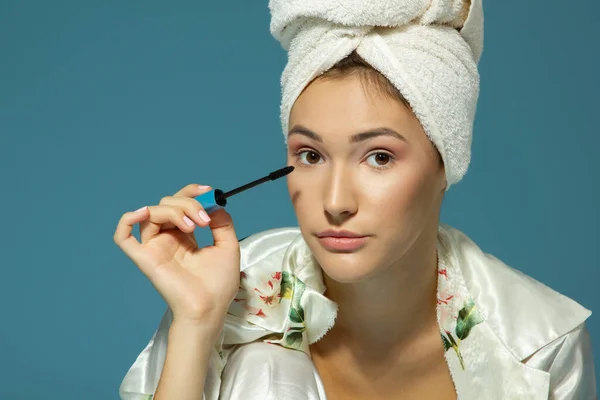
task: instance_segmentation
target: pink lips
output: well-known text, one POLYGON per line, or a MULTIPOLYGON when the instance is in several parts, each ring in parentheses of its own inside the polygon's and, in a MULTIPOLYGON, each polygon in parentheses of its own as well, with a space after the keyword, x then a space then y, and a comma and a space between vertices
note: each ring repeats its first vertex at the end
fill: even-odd
POLYGON ((348 251, 355 250, 361 247, 366 243, 368 236, 365 236, 349 231, 344 230, 340 231, 328 230, 318 234, 317 236, 321 244, 325 247, 331 250, 337 250, 348 251))
POLYGON ((346 251, 355 250, 363 246, 367 242, 367 237, 355 237, 351 238, 347 237, 341 237, 327 236, 325 237, 319 237, 320 243, 325 247, 332 250, 342 250, 346 251))

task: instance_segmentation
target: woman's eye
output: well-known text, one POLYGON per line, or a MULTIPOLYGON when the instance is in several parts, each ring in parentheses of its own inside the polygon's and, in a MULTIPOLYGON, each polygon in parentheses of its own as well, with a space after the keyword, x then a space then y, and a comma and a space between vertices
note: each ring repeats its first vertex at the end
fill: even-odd
POLYGON ((386 153, 380 152, 372 154, 367 158, 367 160, 372 159, 374 160, 374 164, 369 164, 377 168, 384 167, 391 162, 392 158, 392 156, 386 153))
POLYGON ((299 152, 298 154, 301 160, 303 157, 301 156, 306 155, 306 162, 302 161, 306 164, 310 164, 312 165, 317 164, 320 158, 320 155, 314 151, 310 151, 306 150, 306 151, 299 152))
MULTIPOLYGON (((373 167, 379 169, 383 169, 389 167, 395 157, 387 153, 383 152, 378 152, 370 155, 367 158, 368 163, 373 167), (374 160, 370 163, 369 160, 374 160)), ((306 165, 318 165, 322 158, 320 154, 314 151, 310 150, 306 150, 296 153, 301 162, 306 165)))

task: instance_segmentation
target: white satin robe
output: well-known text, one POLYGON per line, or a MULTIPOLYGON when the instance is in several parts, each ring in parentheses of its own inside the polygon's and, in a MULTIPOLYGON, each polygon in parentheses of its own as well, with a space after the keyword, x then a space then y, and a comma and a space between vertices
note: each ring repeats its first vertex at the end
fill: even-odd
MULTIPOLYGON (((438 301, 437 314, 446 360, 460 400, 597 399, 591 342, 584 323, 592 313, 572 300, 556 292, 539 282, 509 267, 495 257, 485 253, 463 233, 445 224, 440 224, 438 232, 438 301)), ((210 359, 203 400, 230 399, 257 400, 325 400, 326 396, 318 373, 311 361, 308 345, 317 341, 334 325, 338 305, 323 296, 325 288, 320 267, 296 227, 263 231, 241 241, 241 277, 238 295, 229 309, 223 331, 210 359)), ((151 400, 159 381, 166 354, 168 331, 173 317, 168 308, 151 340, 139 355, 122 381, 119 392, 122 400, 151 400)))

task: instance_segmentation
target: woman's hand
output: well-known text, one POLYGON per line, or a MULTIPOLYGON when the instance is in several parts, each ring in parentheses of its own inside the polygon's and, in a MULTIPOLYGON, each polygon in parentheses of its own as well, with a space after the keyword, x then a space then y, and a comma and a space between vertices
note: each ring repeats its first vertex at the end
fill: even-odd
POLYGON ((173 313, 174 322, 215 327, 215 333, 221 329, 228 308, 237 293, 240 277, 240 248, 231 216, 223 208, 212 213, 210 221, 205 220, 206 214, 202 206, 194 197, 209 191, 210 187, 192 184, 185 187, 173 196, 164 197, 158 205, 152 205, 133 212, 127 212, 121 217, 114 235, 114 241, 138 267, 151 282, 167 303, 173 313), (214 245, 199 248, 193 233, 196 225, 210 228, 214 239, 214 245), (133 226, 140 222, 141 243, 131 234, 133 226))

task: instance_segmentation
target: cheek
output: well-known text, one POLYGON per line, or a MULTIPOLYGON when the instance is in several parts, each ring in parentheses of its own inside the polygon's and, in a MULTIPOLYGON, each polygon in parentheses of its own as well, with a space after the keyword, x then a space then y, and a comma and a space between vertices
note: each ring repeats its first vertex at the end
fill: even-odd
POLYGON ((403 227, 409 227, 412 220, 416 222, 428 215, 430 190, 427 175, 423 170, 407 167, 399 169, 397 173, 389 174, 383 173, 378 177, 365 180, 361 184, 364 202, 369 205, 370 213, 378 220, 382 227, 387 227, 394 230, 403 227))
POLYGON ((290 197, 293 206, 298 219, 301 220, 308 211, 310 207, 310 204, 305 204, 308 198, 306 192, 310 186, 305 183, 302 178, 298 174, 294 176, 289 175, 287 182, 288 193, 290 197))
POLYGON ((418 180, 410 174, 398 173, 391 174, 383 173, 378 176, 371 175, 360 184, 361 189, 363 196, 367 203, 383 212, 382 214, 387 214, 407 208, 412 203, 418 189, 418 180))

